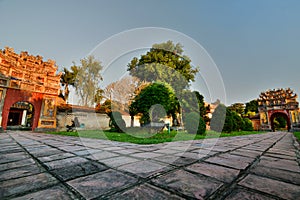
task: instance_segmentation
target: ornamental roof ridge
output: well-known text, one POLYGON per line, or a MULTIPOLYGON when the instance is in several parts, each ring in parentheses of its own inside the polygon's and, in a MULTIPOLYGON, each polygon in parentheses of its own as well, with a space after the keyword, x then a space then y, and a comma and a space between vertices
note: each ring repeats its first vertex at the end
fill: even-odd
POLYGON ((57 70, 57 68, 55 60, 49 59, 47 61, 43 60, 43 57, 39 55, 32 55, 30 54, 26 51, 21 51, 20 54, 17 54, 12 47, 5 46, 5 48, 4 49, 0 49, 0 55, 2 55, 4 57, 8 58, 8 60, 17 62, 20 61, 27 61, 32 62, 36 64, 46 66, 46 65, 51 67, 56 70, 57 70))

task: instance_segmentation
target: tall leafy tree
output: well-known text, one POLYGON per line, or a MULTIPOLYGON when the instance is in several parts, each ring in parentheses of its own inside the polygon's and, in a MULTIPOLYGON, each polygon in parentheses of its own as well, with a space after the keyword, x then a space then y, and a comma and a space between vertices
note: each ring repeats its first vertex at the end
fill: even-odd
POLYGON ((62 86, 64 87, 63 93, 63 97, 66 102, 67 102, 69 95, 69 86, 74 86, 75 84, 77 73, 78 72, 71 71, 66 68, 64 68, 63 71, 60 81, 62 86))
POLYGON ((123 110, 128 109, 128 106, 129 102, 134 96, 135 91, 136 91, 140 84, 140 81, 135 77, 130 76, 126 76, 121 79, 115 82, 113 82, 106 86, 106 88, 104 89, 102 94, 104 99, 107 99, 117 103, 122 107, 119 109, 123 110))
POLYGON ((181 91, 189 87, 189 83, 195 80, 195 76, 198 71, 198 68, 193 68, 189 57, 183 54, 182 45, 178 43, 175 45, 172 41, 168 41, 160 44, 154 44, 150 50, 146 54, 141 56, 138 60, 135 56, 128 65, 128 70, 130 74, 138 78, 143 81, 150 82, 160 81, 161 82, 166 82, 172 86, 176 93, 181 91))
POLYGON ((246 103, 245 112, 245 113, 252 112, 258 113, 258 102, 257 100, 253 100, 251 101, 246 103))
POLYGON ((76 75, 77 73, 76 80, 74 85, 75 85, 76 92, 79 97, 79 102, 81 105, 88 106, 93 106, 95 102, 95 100, 98 101, 99 97, 95 98, 97 93, 99 95, 101 92, 100 87, 100 83, 103 79, 101 73, 100 73, 103 67, 102 66, 100 62, 93 57, 95 56, 88 56, 88 57, 81 60, 80 61, 81 65, 77 66, 74 64, 71 69, 76 75))
POLYGON ((234 112, 235 112, 241 116, 244 114, 245 110, 245 105, 242 103, 235 103, 230 106, 229 107, 230 110, 234 112))

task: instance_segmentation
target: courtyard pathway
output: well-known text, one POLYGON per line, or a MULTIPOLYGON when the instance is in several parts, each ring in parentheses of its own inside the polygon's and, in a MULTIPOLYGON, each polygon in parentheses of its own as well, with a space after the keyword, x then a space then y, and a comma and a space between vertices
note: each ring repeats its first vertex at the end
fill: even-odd
POLYGON ((0 134, 0 199, 142 199, 238 199, 288 199, 293 200, 300 199, 300 185, 299 146, 292 133, 280 132, 225 138, 168 143, 153 145, 140 145, 100 140, 61 136, 27 132, 9 132, 0 134))

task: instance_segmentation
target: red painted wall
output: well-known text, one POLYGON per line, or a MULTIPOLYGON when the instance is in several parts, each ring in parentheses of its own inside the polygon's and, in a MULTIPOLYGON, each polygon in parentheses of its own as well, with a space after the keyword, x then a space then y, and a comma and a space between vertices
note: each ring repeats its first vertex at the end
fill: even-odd
POLYGON ((6 93, 2 114, 2 124, 3 130, 7 128, 8 117, 10 108, 13 104, 17 102, 22 101, 28 102, 32 104, 34 108, 34 117, 32 126, 32 130, 34 130, 38 125, 41 109, 43 98, 44 95, 40 93, 32 93, 27 91, 14 89, 8 88, 6 93))

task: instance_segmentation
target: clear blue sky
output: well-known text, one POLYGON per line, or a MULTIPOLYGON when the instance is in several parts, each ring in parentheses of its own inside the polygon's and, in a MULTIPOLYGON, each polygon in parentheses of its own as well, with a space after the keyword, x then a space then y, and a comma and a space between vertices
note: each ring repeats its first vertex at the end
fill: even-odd
POLYGON ((46 59, 54 59, 59 67, 68 67, 72 65, 72 61, 78 61, 86 55, 101 42, 113 35, 133 28, 152 27, 161 27, 178 31, 192 38, 204 47, 217 65, 223 79, 226 91, 226 104, 237 102, 245 102, 257 98, 261 92, 269 89, 291 87, 296 93, 300 94, 300 0, 230 0, 224 1, 209 0, 205 1, 197 0, 193 1, 173 0, 166 1, 156 0, 147 1, 135 0, 88 1, 58 0, 41 1, 37 0, 0 0, 0 50, 9 45, 19 52, 25 50, 34 55, 41 55, 46 59))

